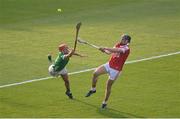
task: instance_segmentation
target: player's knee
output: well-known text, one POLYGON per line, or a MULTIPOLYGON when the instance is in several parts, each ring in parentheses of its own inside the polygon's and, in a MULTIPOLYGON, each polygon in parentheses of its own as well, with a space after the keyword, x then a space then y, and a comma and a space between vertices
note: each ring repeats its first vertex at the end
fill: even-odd
POLYGON ((50 65, 48 69, 49 74, 54 77, 58 76, 58 73, 55 71, 54 70, 53 66, 55 65, 50 65))
POLYGON ((69 84, 69 80, 65 79, 67 80, 64 80, 65 84, 69 84))
POLYGON ((93 77, 98 77, 99 75, 100 74, 96 71, 93 72, 93 77))

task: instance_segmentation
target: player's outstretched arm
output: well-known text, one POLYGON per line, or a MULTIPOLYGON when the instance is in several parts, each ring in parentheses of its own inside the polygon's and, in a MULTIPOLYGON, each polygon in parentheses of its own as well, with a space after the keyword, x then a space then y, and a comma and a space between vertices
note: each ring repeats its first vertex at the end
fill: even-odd
POLYGON ((111 54, 111 52, 102 47, 99 48, 100 51, 109 55, 111 54))
POLYGON ((105 48, 100 48, 99 50, 105 53, 108 52, 110 53, 108 54, 115 53, 124 53, 125 52, 124 49, 120 48, 111 48, 103 47, 105 48))
POLYGON ((52 58, 52 55, 50 54, 47 55, 49 63, 53 64, 52 63, 54 62, 52 58))
POLYGON ((64 55, 64 58, 69 58, 74 54, 74 50, 70 50, 70 52, 66 55, 64 55))

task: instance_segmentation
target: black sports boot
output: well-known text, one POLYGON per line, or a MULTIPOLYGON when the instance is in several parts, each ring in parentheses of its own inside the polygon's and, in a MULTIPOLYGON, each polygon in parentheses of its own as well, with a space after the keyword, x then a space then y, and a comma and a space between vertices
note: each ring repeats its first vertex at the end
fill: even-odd
POLYGON ((66 91, 65 94, 71 99, 73 99, 73 96, 71 92, 70 91, 66 91))
POLYGON ((86 94, 85 98, 86 97, 88 97, 94 93, 96 93, 96 89, 95 91, 91 90, 86 94))
POLYGON ((107 104, 102 104, 101 108, 104 109, 106 108, 107 104))

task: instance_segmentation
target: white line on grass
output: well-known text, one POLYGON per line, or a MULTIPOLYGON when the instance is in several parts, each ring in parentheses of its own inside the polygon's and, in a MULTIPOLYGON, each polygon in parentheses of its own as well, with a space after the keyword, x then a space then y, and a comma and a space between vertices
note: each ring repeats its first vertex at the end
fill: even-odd
MULTIPOLYGON (((145 58, 137 60, 128 61, 124 64, 128 64, 135 63, 145 61, 155 59, 165 57, 173 55, 180 54, 180 51, 172 53, 156 56, 154 56, 147 58, 145 58)), ((14 83, 11 84, 1 85, 0 88, 3 88, 13 86, 19 85, 27 83, 35 82, 36 81, 46 80, 54 77, 46 77, 44 78, 34 79, 26 81, 14 83)), ((95 68, 91 68, 89 69, 83 70, 69 73, 69 75, 77 74, 90 71, 97 69, 95 68)))

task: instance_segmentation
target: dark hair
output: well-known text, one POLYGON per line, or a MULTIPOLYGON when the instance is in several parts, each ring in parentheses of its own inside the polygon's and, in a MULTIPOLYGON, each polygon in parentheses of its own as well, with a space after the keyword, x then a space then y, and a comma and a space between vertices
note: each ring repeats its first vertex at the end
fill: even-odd
POLYGON ((125 34, 122 36, 122 39, 128 40, 128 44, 129 42, 130 44, 131 38, 129 35, 125 34))

